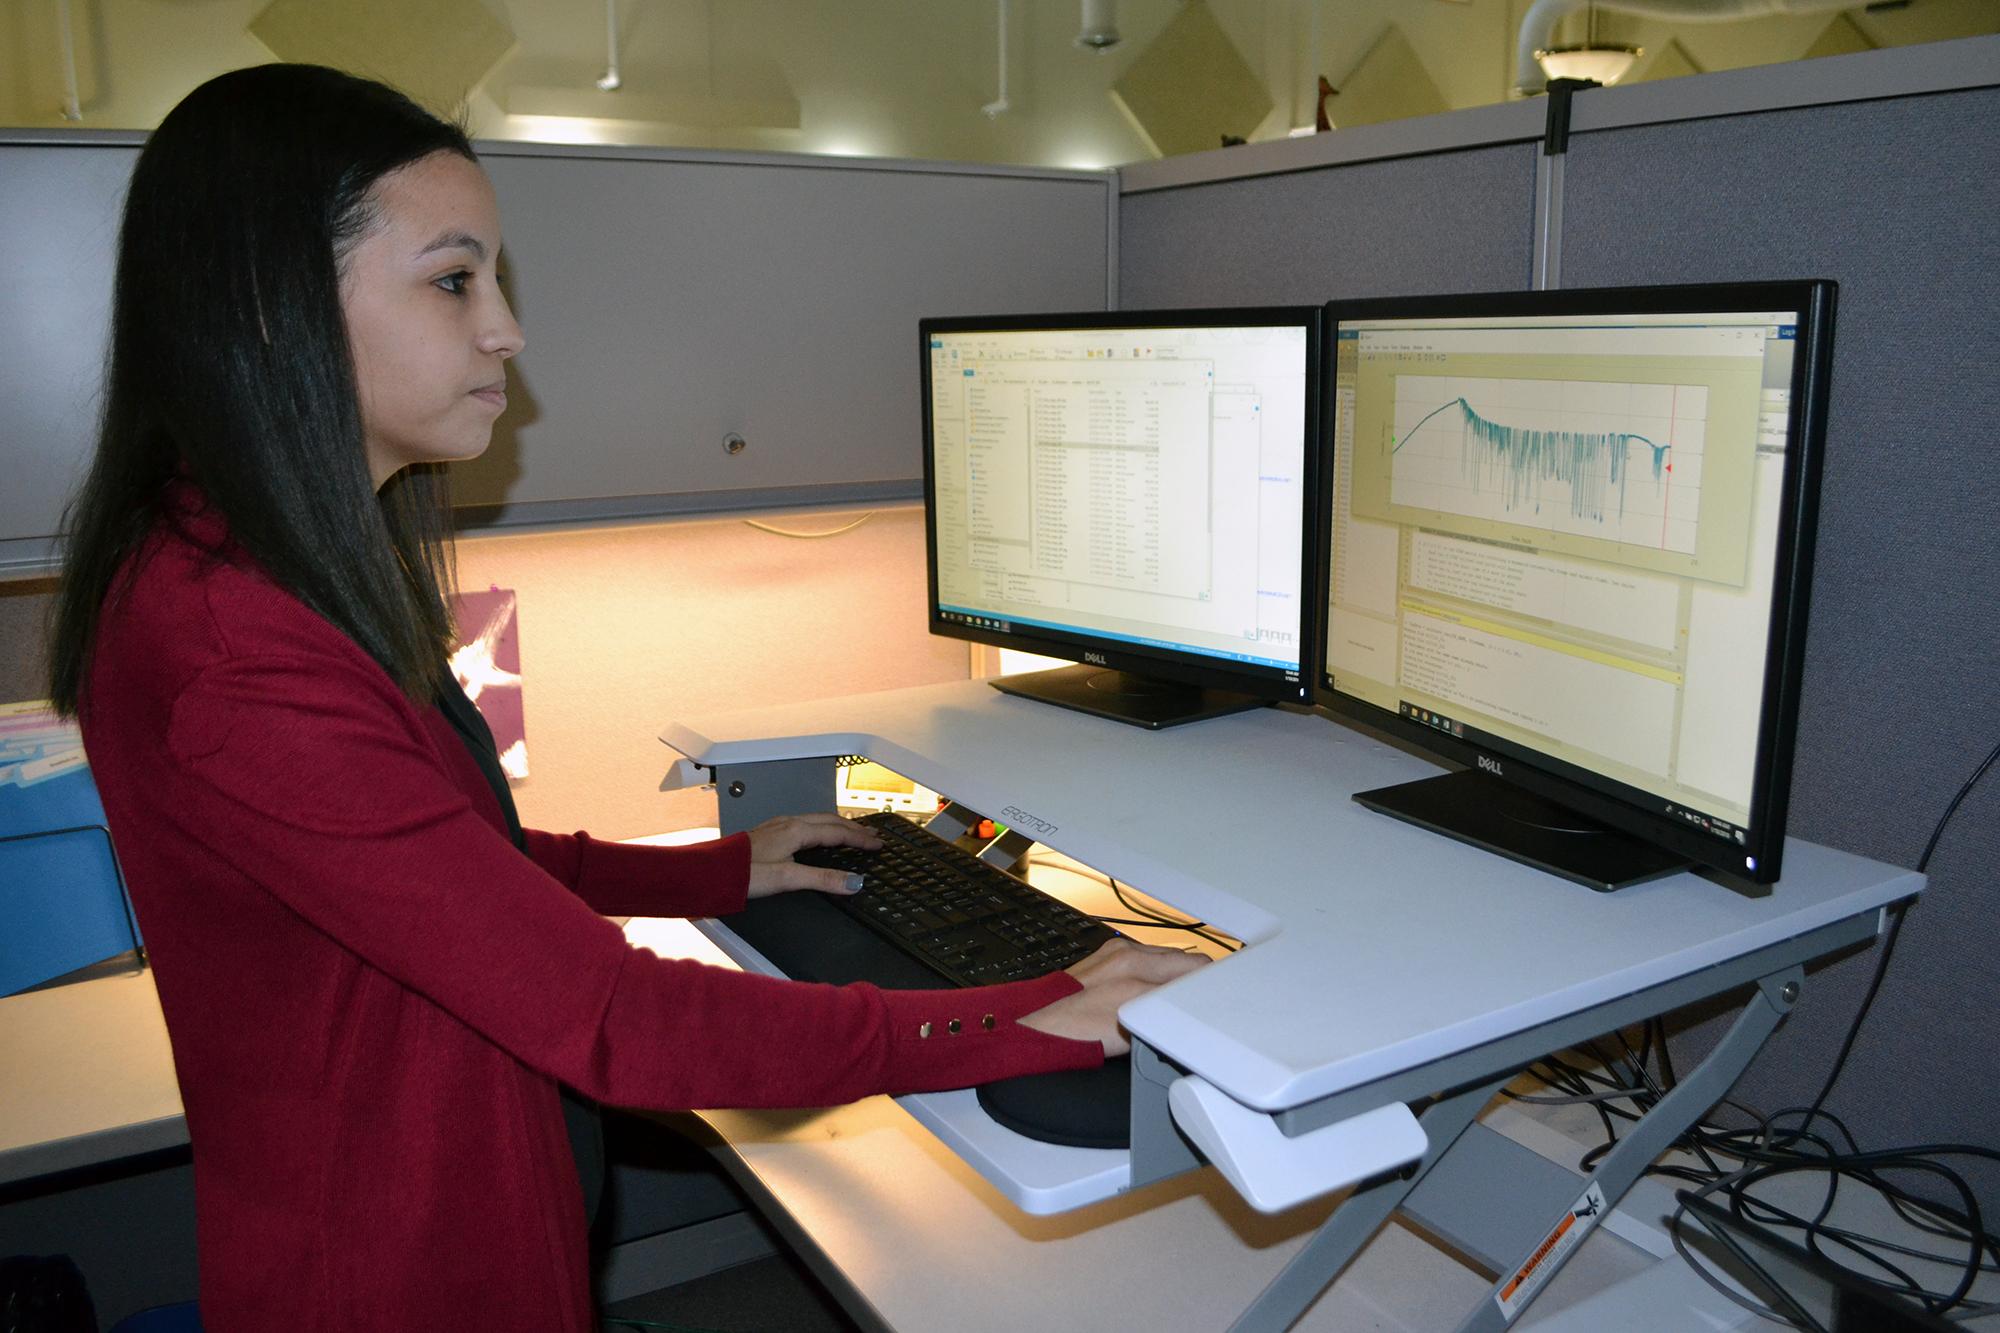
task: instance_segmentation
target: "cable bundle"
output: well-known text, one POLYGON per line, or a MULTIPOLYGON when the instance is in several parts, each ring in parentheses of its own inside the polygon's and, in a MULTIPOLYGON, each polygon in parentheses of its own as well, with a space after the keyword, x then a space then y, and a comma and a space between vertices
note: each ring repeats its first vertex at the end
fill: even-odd
MULTIPOLYGON (((1736 1216, 1775 1230, 1796 1232, 1804 1248, 1894 1295, 1918 1301, 1934 1314, 1965 1320, 2000 1309, 2000 1304, 1977 1304, 1966 1300, 1980 1273, 2000 1272, 2000 1239, 1989 1228, 1971 1186, 1944 1160, 1971 1157, 2000 1162, 2000 1152, 1974 1145, 1943 1142, 1864 1152, 1841 1118, 1823 1109, 1884 980, 1908 906, 1896 906, 1871 981, 1832 1068, 1811 1105, 1764 1114, 1726 1097, 1720 1103, 1749 1117, 1750 1126, 1731 1129, 1703 1119, 1676 1143, 1701 1164, 1655 1164, 1648 1173, 1692 1183, 1695 1197, 1721 1195, 1736 1216), (1828 1222, 1842 1185, 1874 1191, 1902 1220, 1953 1250, 1944 1253, 1869 1236, 1828 1222), (1824 1193, 1810 1216, 1793 1212, 1751 1193, 1755 1185, 1804 1172, 1824 1176, 1824 1193), (1906 1259, 1920 1259, 1958 1270, 1958 1281, 1946 1292, 1930 1288, 1906 1270, 1906 1259), (1956 1206, 1921 1197, 1891 1174, 1942 1183, 1958 1198, 1956 1206)), ((1598 1066, 1594 1069, 1554 1056, 1528 1066, 1527 1071, 1557 1091, 1551 1095, 1503 1094, 1519 1102, 1591 1106, 1601 1119, 1608 1141, 1583 1154, 1578 1166, 1588 1173, 1617 1142, 1619 1122, 1635 1122, 1677 1084, 1662 1019, 1654 1018, 1641 1027, 1637 1049, 1623 1032, 1614 1034, 1623 1051, 1614 1059, 1590 1041, 1573 1048, 1598 1066)), ((1775 1322, 1786 1317, 1740 1295, 1695 1258, 1683 1240, 1684 1204, 1669 1221, 1673 1246, 1694 1271, 1733 1302, 1775 1322)), ((1965 782, 1942 814, 1915 868, 1924 873, 1946 825, 1968 794, 2000 756, 1998 744, 1965 782)))

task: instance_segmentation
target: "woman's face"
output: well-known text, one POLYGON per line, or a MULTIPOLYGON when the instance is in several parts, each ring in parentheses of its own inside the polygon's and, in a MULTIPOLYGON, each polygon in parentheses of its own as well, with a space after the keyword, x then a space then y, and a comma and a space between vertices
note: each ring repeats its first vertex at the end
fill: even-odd
POLYGON ((522 349, 524 339, 498 284, 499 222, 494 190, 480 166, 454 154, 440 151, 383 176, 370 191, 374 225, 347 251, 341 276, 341 300, 356 369, 367 456, 377 489, 406 464, 471 459, 488 448, 494 422, 506 405, 504 362, 522 349))

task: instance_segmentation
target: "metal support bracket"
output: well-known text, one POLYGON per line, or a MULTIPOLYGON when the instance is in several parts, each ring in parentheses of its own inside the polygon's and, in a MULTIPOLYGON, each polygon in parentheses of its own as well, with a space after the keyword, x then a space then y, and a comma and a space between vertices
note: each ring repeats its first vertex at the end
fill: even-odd
POLYGON ((1231 1327, 1231 1333, 1277 1333, 1289 1329, 1452 1148, 1506 1080, 1496 1079, 1455 1091, 1429 1104, 1417 1118, 1430 1144, 1425 1156, 1411 1167, 1357 1186, 1231 1327))
POLYGON ((1010 873, 1018 873, 1022 863, 1035 843, 1035 839, 1009 827, 978 853, 980 859, 1010 873))
POLYGON ((1203 1161, 1173 1120, 1167 1094, 1172 1083, 1188 1072, 1135 1037, 1131 1049, 1130 1188, 1137 1188, 1202 1167, 1203 1161))
POLYGON ((926 829, 946 842, 954 842, 973 830, 986 817, 970 807, 954 800, 948 800, 944 808, 926 822, 926 829))
POLYGON ((725 836, 748 830, 771 817, 833 808, 835 756, 800 759, 776 760, 748 764, 715 766, 713 772, 718 794, 719 829, 725 836))
POLYGON ((1645 1114, 1582 1181, 1578 1195, 1555 1215, 1547 1229, 1523 1244, 1514 1263, 1503 1269, 1493 1289, 1460 1326, 1460 1333, 1499 1333, 1513 1322, 1650 1164, 1658 1158, 1733 1085, 1798 998, 1803 980, 1803 967, 1796 965, 1759 979, 1757 991, 1716 1048, 1670 1092, 1645 1114))
MULTIPOLYGON (((1635 1124, 1587 1176, 1550 1161, 1475 1123, 1476 1117, 1514 1071, 1487 1074, 1433 1101, 1418 1117, 1431 1146, 1414 1167, 1357 1186, 1233 1326, 1232 1333, 1274 1333, 1289 1328, 1398 1209, 1500 1275, 1494 1286, 1461 1324, 1459 1333, 1503 1333, 1645 1171, 1736 1081, 1801 994, 1803 967, 1795 962, 1753 977, 1756 988, 1747 1006, 1711 1053, 1635 1124)), ((1135 1184, 1139 1161, 1141 1084, 1135 1059, 1134 1106, 1135 1184)), ((1545 1030, 1537 1050, 1560 1049, 1565 1024, 1545 1030)), ((1716 969, 1706 978, 1710 995, 1728 987, 1730 969, 1716 969)), ((1818 957, 1827 950, 1792 942, 1792 958, 1818 957)), ((1825 929, 1827 937, 1855 934, 1852 922, 1825 929)), ((1523 1034, 1512 1043, 1523 1050, 1535 1034, 1523 1034)))

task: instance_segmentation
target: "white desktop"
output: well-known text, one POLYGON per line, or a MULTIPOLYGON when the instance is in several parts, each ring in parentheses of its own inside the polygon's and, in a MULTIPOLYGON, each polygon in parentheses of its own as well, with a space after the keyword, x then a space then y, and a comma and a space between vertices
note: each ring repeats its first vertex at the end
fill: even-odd
MULTIPOLYGON (((1367 810, 1349 799, 1355 790, 1436 772, 1431 764, 1339 723, 1265 708, 1155 733, 1075 714, 969 682, 680 720, 661 739, 719 782, 723 828, 745 827, 831 784, 832 756, 862 754, 971 808, 1035 829, 1040 841, 1247 942, 1242 951, 1127 1006, 1120 1016, 1136 1038, 1232 1102, 1260 1134, 1275 1122, 1302 1167, 1323 1143, 1301 1119, 1331 1106, 1330 1127, 1463 1084, 1477 1089, 1569 1041, 1745 983, 1771 982, 1770 997, 1754 1000, 1714 1075, 1733 1078, 1796 997, 1799 964, 1871 938, 1882 907, 1920 891, 1921 876, 1822 847, 1790 843, 1786 877, 1769 897, 1751 898, 1688 872, 1606 896, 1367 810)), ((1087 1206, 1155 1177, 1145 1154, 1051 1147, 999 1127, 967 1092, 901 1098, 903 1106, 1020 1209, 1042 1215, 1087 1206)), ((1348 1177, 1402 1165, 1406 1127, 1372 1141, 1348 1177)), ((1579 1179, 1565 1172, 1521 1184, 1529 1216, 1579 1179)), ((750 968, 769 967, 720 923, 708 927, 726 953, 750 968)), ((1506 1235, 1493 1240, 1496 1270, 1515 1261, 1506 1235)), ((1701 1111, 1682 1100, 1661 1123, 1701 1111)), ((1479 1105, 1447 1132, 1454 1142, 1479 1105)), ((1450 1200, 1429 1200, 1448 1223, 1450 1200)))

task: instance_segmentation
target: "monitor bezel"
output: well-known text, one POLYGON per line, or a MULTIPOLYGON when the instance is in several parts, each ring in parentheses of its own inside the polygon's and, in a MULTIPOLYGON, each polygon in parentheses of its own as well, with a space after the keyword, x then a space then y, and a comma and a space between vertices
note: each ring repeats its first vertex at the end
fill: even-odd
POLYGON ((1197 687, 1228 691, 1268 701, 1310 705, 1317 668, 1312 657, 1321 638, 1317 617, 1323 612, 1314 515, 1318 509, 1319 469, 1325 450, 1325 306, 1221 307, 1133 311, 1101 311, 923 318, 919 322, 923 486, 930 632, 934 635, 993 647, 1020 650, 1197 687), (1306 401, 1301 461, 1299 666, 1295 672, 1212 657, 1198 652, 1158 649, 1079 631, 1072 633, 1036 627, 1027 630, 991 631, 945 619, 940 606, 930 344, 933 334, 958 333, 1230 327, 1299 326, 1306 331, 1305 363, 1306 401))
POLYGON ((1466 768, 1500 766, 1499 778, 1642 840, 1671 850, 1711 873, 1758 886, 1777 882, 1781 873, 1811 584, 1837 287, 1831 280, 1768 281, 1355 299, 1328 303, 1323 381, 1329 402, 1337 390, 1338 335, 1345 321, 1400 319, 1792 311, 1796 317, 1791 419, 1781 493, 1762 699, 1745 842, 1739 845, 1648 808, 1662 805, 1663 798, 1512 741, 1458 739, 1335 688, 1326 658, 1331 622, 1332 495, 1335 418, 1328 409, 1315 525, 1324 545, 1318 580, 1320 641, 1315 645, 1314 706, 1323 715, 1362 722, 1422 751, 1466 768))

